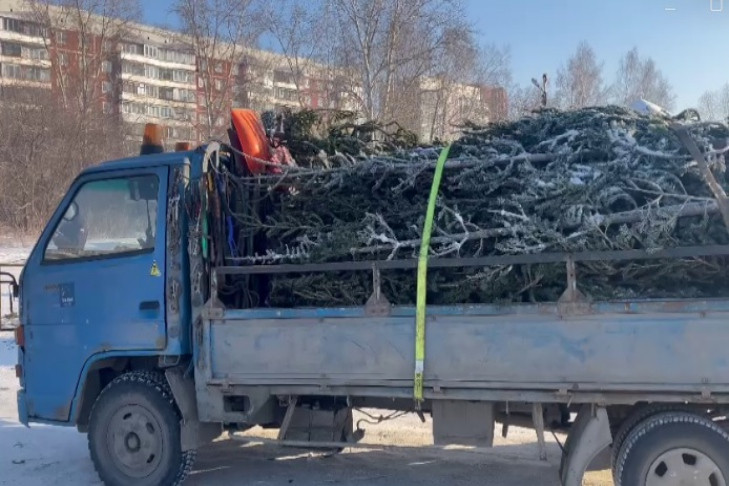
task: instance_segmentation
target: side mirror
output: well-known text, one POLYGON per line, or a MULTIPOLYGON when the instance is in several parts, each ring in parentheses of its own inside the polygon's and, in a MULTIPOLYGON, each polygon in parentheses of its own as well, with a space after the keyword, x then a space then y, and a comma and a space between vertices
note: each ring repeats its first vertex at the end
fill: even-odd
POLYGON ((15 282, 12 286, 12 294, 13 298, 18 298, 19 296, 19 285, 16 283, 15 282))

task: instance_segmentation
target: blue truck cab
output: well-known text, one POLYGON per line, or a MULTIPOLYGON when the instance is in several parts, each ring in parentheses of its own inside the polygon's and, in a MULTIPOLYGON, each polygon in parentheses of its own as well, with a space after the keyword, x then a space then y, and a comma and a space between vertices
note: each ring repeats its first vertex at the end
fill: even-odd
POLYGON ((88 435, 91 460, 105 485, 180 485, 192 468, 196 450, 226 430, 233 436, 255 425, 279 429, 278 440, 289 445, 334 448, 354 445, 363 435, 353 418, 358 406, 431 414, 434 443, 492 446, 495 421, 532 425, 543 457, 545 428, 560 427, 569 431, 559 475, 563 486, 579 486, 587 466, 603 450, 611 447, 616 485, 670 484, 671 477, 706 485, 729 484, 729 361, 725 350, 729 337, 729 299, 601 302, 581 301, 576 282, 575 262, 600 259, 677 258, 729 255, 728 247, 716 247, 576 254, 542 254, 464 262, 469 265, 567 263, 567 289, 560 302, 533 304, 483 304, 428 308, 421 399, 413 400, 416 330, 414 308, 389 305, 376 288, 380 270, 414 268, 411 261, 354 262, 354 270, 373 271, 373 297, 361 307, 281 309, 223 304, 218 283, 231 276, 339 270, 341 265, 229 265, 211 260, 211 245, 220 245, 207 217, 222 210, 214 198, 225 164, 239 163, 240 146, 213 143, 188 151, 151 153, 87 168, 75 179, 30 254, 20 279, 21 323, 17 330, 20 422, 75 426, 88 435))
MULTIPOLYGON (((104 370, 132 359, 175 359, 190 353, 189 328, 189 282, 185 277, 186 255, 184 241, 169 241, 167 223, 177 217, 181 179, 200 156, 194 152, 177 152, 124 159, 88 168, 77 177, 33 249, 21 277, 20 295, 25 346, 20 349, 19 361, 23 369, 22 389, 17 396, 22 422, 35 421, 74 425, 87 420, 89 404, 84 402, 84 395, 95 394, 104 383, 104 370), (80 234, 75 242, 58 242, 64 231, 80 234), (169 267, 177 270, 178 280, 166 280, 169 267)), ((177 219, 181 229, 176 236, 184 237, 183 220, 177 219)))
POLYGON ((19 344, 18 368, 21 387, 17 398, 20 421, 77 426, 82 432, 88 429, 92 406, 105 386, 122 373, 137 370, 158 370, 191 354, 190 331, 191 307, 186 238, 187 234, 183 197, 186 180, 199 174, 204 148, 196 151, 151 154, 103 163, 86 169, 75 179, 35 245, 22 272, 20 287, 21 325, 17 331, 19 344))

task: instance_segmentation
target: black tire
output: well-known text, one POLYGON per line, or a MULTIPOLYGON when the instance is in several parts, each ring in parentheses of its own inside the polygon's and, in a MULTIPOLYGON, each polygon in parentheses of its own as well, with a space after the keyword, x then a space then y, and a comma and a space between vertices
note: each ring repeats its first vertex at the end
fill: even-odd
POLYGON ((659 413, 676 412, 695 413, 697 410, 689 405, 678 403, 649 403, 638 407, 623 421, 614 436, 611 448, 611 465, 613 477, 616 478, 616 467, 618 459, 618 455, 623 443, 634 427, 648 418, 659 413))
MULTIPOLYGON (((713 475, 720 474, 725 484, 729 481, 729 434, 721 427, 708 418, 694 413, 678 412, 668 412, 654 415, 635 426, 626 438, 618 454, 615 481, 616 486, 645 486, 649 473, 659 478, 666 474, 675 474, 675 470, 671 470, 670 461, 661 462, 661 458, 672 453, 677 454, 681 462, 678 469, 685 467, 692 468, 696 463, 697 457, 701 456, 702 464, 706 464, 706 459, 710 459, 716 471, 713 475)), ((716 484, 711 482, 708 472, 704 482, 690 482, 698 486, 716 484)))
POLYGON ((161 373, 148 371, 135 371, 120 375, 104 388, 95 402, 91 411, 89 424, 88 443, 91 457, 100 479, 108 486, 151 486, 155 485, 168 486, 181 484, 189 473, 196 455, 195 451, 182 451, 180 437, 180 415, 165 377, 161 373))

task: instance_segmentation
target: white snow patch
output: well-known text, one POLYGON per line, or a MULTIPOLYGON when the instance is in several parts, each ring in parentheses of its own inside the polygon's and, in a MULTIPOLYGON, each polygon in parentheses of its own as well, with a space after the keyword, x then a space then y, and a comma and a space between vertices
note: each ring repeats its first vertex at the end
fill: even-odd
POLYGON ((0 472, 0 485, 40 486, 74 484, 100 484, 88 455, 85 436, 77 432, 75 428, 50 426, 35 424, 29 429, 18 423, 16 394, 19 387, 14 368, 17 361, 17 352, 12 332, 2 331, 0 335, 0 472))
POLYGON ((12 264, 23 263, 27 258, 31 249, 24 247, 4 247, 0 246, 0 266, 4 264, 12 264))
POLYGON ((579 177, 575 175, 573 175, 570 179, 570 183, 573 185, 584 185, 584 181, 579 177))

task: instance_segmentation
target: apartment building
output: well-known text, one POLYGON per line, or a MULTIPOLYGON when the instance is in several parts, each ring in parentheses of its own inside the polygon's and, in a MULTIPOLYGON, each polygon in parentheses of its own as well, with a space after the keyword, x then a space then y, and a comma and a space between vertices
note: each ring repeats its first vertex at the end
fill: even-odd
POLYGON ((501 87, 493 87, 471 84, 452 83, 442 79, 430 78, 421 78, 419 85, 419 91, 413 101, 416 112, 406 125, 417 134, 419 139, 425 141, 431 141, 437 139, 447 141, 455 139, 462 133, 461 128, 465 123, 470 122, 477 124, 483 124, 493 121, 506 119, 508 112, 508 104, 506 90, 501 87))
MULTIPOLYGON (((120 38, 103 38, 95 32, 86 32, 86 49, 82 55, 79 33, 72 28, 54 28, 53 33, 34 21, 21 0, 0 0, 0 89, 6 86, 27 89, 43 89, 60 96, 79 74, 82 57, 92 57, 100 63, 92 80, 94 100, 100 111, 122 122, 131 148, 140 140, 145 122, 156 122, 165 126, 168 145, 178 141, 205 141, 212 131, 221 132, 228 125, 227 114, 232 107, 246 107, 260 111, 284 108, 317 108, 357 110, 359 106, 356 76, 304 59, 294 75, 290 62, 282 55, 272 52, 234 47, 218 58, 196 56, 189 39, 179 33, 142 24, 128 25, 120 38)), ((456 84, 443 91, 433 79, 423 79, 414 103, 417 111, 406 124, 424 140, 454 138, 458 134, 457 124, 465 120, 481 122, 505 117, 507 100, 504 89, 456 84)))
POLYGON ((27 20, 26 16, 21 13, 3 12, 0 17, 0 86, 25 86, 37 88, 51 88, 51 63, 48 49, 44 40, 44 33, 40 26, 27 20))
POLYGON ((115 60, 111 65, 114 81, 112 85, 115 95, 115 109, 129 129, 130 134, 136 138, 141 137, 145 122, 155 122, 164 125, 168 142, 198 140, 196 129, 198 113, 197 70, 196 58, 189 47, 181 42, 175 42, 173 36, 155 29, 145 29, 136 28, 116 45, 115 60))

